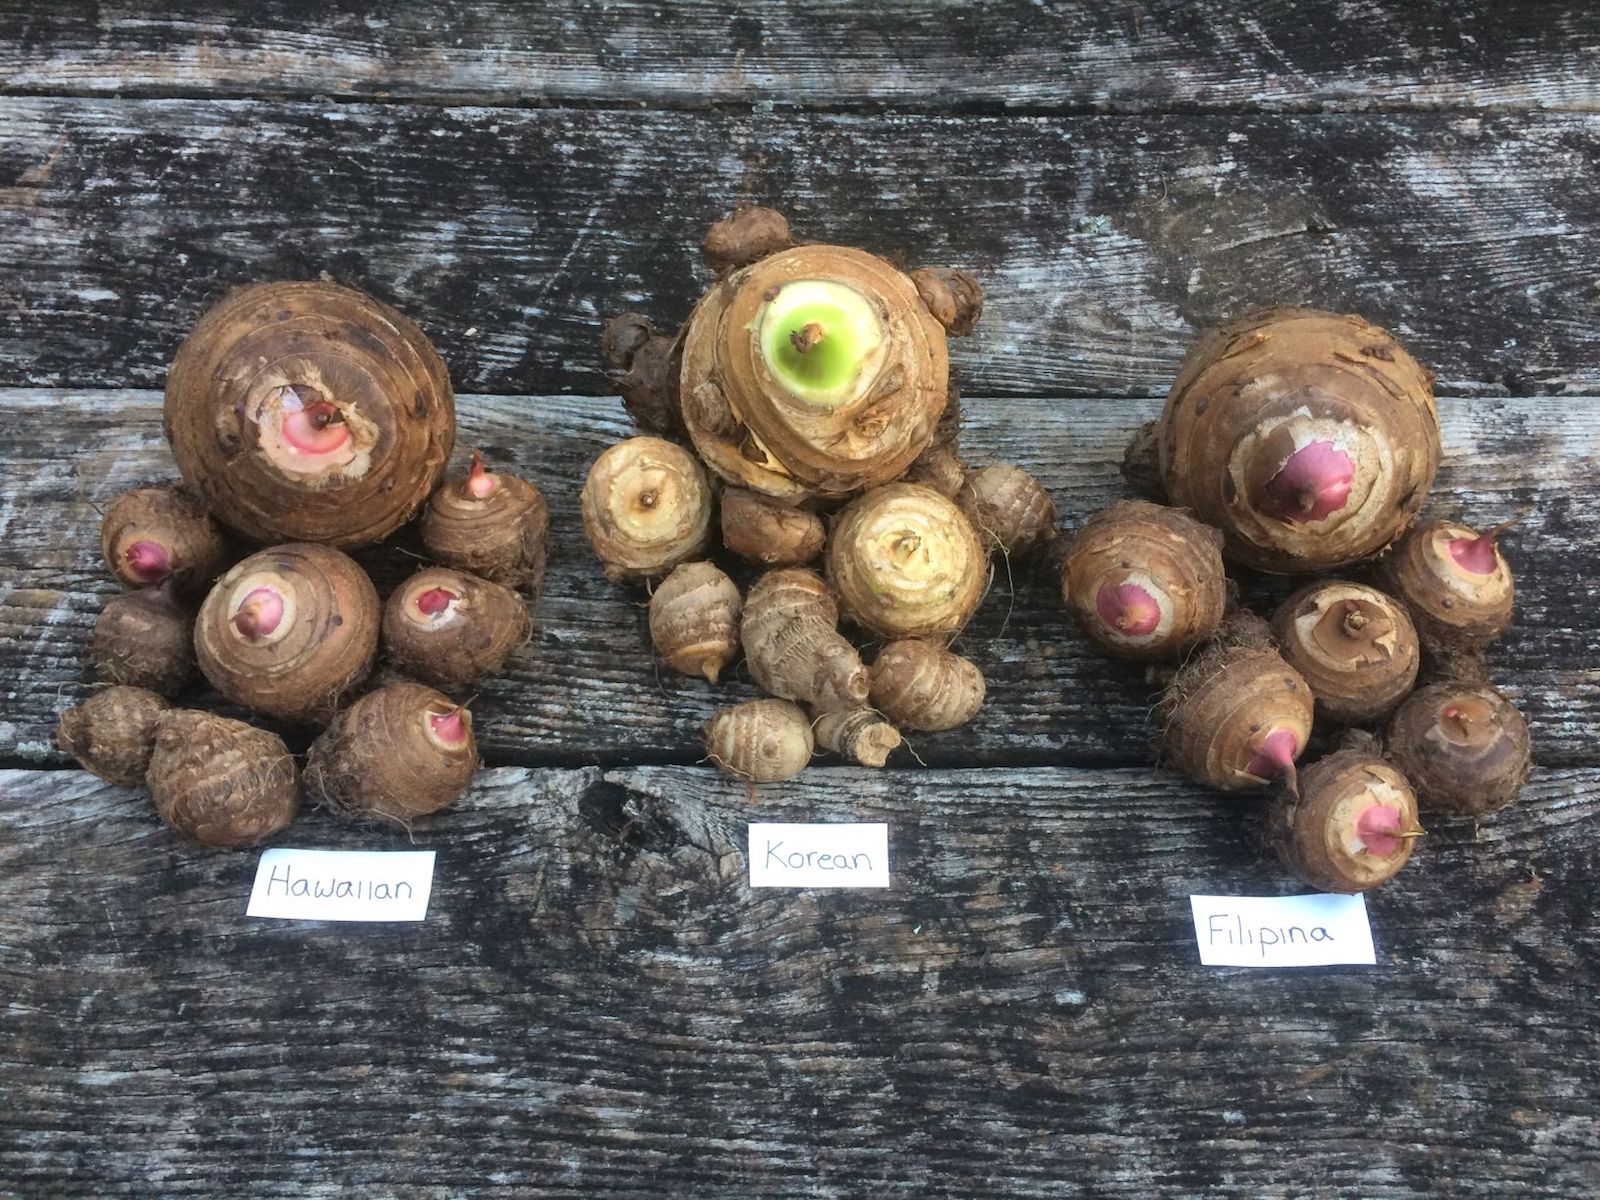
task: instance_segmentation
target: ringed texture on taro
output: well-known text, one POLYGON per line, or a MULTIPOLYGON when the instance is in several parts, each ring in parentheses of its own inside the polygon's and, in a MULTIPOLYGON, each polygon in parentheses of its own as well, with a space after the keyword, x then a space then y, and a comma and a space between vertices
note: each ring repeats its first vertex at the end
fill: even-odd
POLYGON ((454 399, 445 365, 418 326, 386 304, 355 290, 323 282, 283 282, 249 286, 230 293, 204 314, 177 352, 167 379, 163 428, 184 479, 221 521, 254 542, 312 541, 348 548, 379 542, 415 514, 442 477, 455 439, 454 399))

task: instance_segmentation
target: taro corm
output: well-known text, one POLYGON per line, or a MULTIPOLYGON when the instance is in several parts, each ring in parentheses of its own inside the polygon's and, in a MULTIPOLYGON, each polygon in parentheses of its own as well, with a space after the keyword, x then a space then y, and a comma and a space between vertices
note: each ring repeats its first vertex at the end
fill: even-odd
POLYGON ((678 565, 654 590, 648 608, 649 629, 655 650, 668 665, 682 674, 702 677, 714 685, 737 652, 739 645, 740 592, 731 578, 713 563, 702 561, 678 565))

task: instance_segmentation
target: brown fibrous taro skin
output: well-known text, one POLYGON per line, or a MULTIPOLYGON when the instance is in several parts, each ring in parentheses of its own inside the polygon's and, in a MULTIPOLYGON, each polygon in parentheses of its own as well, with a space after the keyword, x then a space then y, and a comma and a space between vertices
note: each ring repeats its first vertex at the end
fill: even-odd
POLYGON ((309 751, 305 776, 308 790, 342 816, 410 826, 415 820, 449 806, 467 788, 479 761, 469 712, 428 686, 401 681, 376 689, 340 711, 309 751))
POLYGON ((758 699, 720 710, 704 726, 702 732, 710 761, 729 774, 750 783, 778 782, 797 775, 811 759, 815 745, 811 720, 799 705, 782 699, 758 699))
POLYGON ((417 572, 394 590, 383 607, 382 642, 391 664, 406 675, 441 688, 457 688, 499 671, 511 655, 528 640, 532 626, 523 599, 509 588, 452 568, 434 567, 417 572))
POLYGON ((681 366, 681 337, 664 335, 642 314, 628 312, 604 321, 601 340, 602 356, 609 368, 608 376, 621 397, 625 408, 640 432, 671 438, 683 437, 684 429, 678 391, 681 366))
POLYGON ((1484 682, 1452 678, 1421 687, 1402 703, 1391 718, 1386 734, 1386 753, 1411 781, 1424 811, 1479 816, 1503 808, 1517 796, 1527 778, 1531 760, 1531 739, 1525 718, 1505 696, 1484 682))
POLYGON ((229 552, 226 535, 201 502, 180 486, 131 489, 116 495, 105 508, 100 529, 102 554, 114 577, 127 588, 154 586, 171 577, 186 595, 201 595, 228 565, 229 552))
POLYGON ((146 780, 157 813, 169 827, 191 842, 217 847, 240 847, 258 844, 284 829, 294 820, 300 803, 297 764, 280 737, 242 722, 199 711, 174 709, 161 716, 146 780))
POLYGON ((1193 781, 1227 792, 1261 787, 1282 776, 1294 777, 1295 763, 1310 736, 1314 705, 1309 685, 1271 646, 1264 624, 1255 619, 1232 628, 1225 624, 1222 633, 1185 664, 1161 698, 1162 746, 1166 761, 1193 781))
POLYGON ((722 541, 726 548, 743 558, 770 567, 802 566, 812 561, 821 553, 826 541, 826 529, 821 518, 814 512, 786 505, 745 489, 728 487, 722 491, 719 502, 722 541))
POLYGON ((143 783, 154 747, 156 730, 161 716, 171 707, 165 698, 145 688, 114 686, 93 693, 84 702, 61 713, 56 734, 58 745, 76 759, 85 769, 112 784, 131 788, 143 783))
POLYGON ((1087 635, 1103 649, 1116 656, 1144 661, 1176 658, 1217 631, 1227 605, 1227 581, 1221 553, 1222 534, 1178 510, 1143 501, 1117 502, 1088 519, 1070 540, 1061 559, 1060 586, 1063 600, 1087 635))
POLYGON ((474 451, 466 474, 448 480, 432 493, 419 524, 420 537, 426 554, 440 564, 476 575, 493 583, 527 592, 536 604, 542 588, 548 554, 550 517, 544 496, 535 485, 517 476, 488 470, 479 452, 474 451))
POLYGON ((337 549, 313 543, 292 543, 263 550, 239 562, 216 583, 203 604, 195 626, 195 647, 202 672, 217 690, 230 700, 261 713, 290 721, 323 722, 370 670, 378 644, 380 608, 375 586, 358 564, 337 549))
MULTIPOLYGON (((739 253, 719 255, 728 270, 696 306, 683 332, 680 401, 685 425, 702 460, 729 483, 790 502, 817 496, 843 496, 899 478, 932 440, 949 391, 947 332, 912 278, 882 258, 855 248, 818 244, 774 248, 774 241, 758 239, 739 253)), ((970 310, 954 304, 946 315, 963 328, 970 310)), ((982 294, 968 276, 957 290, 982 294)))
POLYGON ((955 373, 952 368, 945 408, 936 426, 932 441, 913 462, 902 477, 907 482, 921 483, 952 499, 957 496, 965 479, 968 467, 961 457, 960 438, 962 427, 962 405, 955 373))
POLYGON ((953 337, 970 334, 983 312, 983 292, 976 279, 967 272, 945 267, 926 267, 912 271, 910 278, 931 314, 953 337))
POLYGON ((871 679, 855 647, 838 631, 839 605, 835 592, 819 575, 803 568, 788 568, 767 572, 750 588, 741 614, 740 635, 750 673, 760 688, 780 699, 801 701, 823 711, 861 706, 867 699, 871 679))
POLYGON ((1131 436, 1125 450, 1120 472, 1125 482, 1136 497, 1154 503, 1165 504, 1167 499, 1165 483, 1162 478, 1159 451, 1160 421, 1149 421, 1138 427, 1131 436))
POLYGON ((1404 605, 1377 588, 1341 580, 1325 580, 1306 586, 1287 598, 1273 615, 1272 626, 1281 654, 1310 685, 1320 714, 1339 723, 1363 723, 1384 717, 1414 688, 1421 657, 1417 633, 1404 605))
POLYGON ((91 634, 90 658, 100 678, 115 684, 145 688, 168 697, 176 696, 194 673, 196 661, 193 637, 195 618, 192 608, 176 595, 176 582, 170 579, 159 586, 126 593, 109 598, 91 634))
POLYGON ((978 665, 940 645, 918 639, 905 639, 889 643, 879 653, 871 669, 870 702, 899 728, 928 732, 949 730, 973 720, 985 700, 987 686, 978 665))
POLYGON ((886 764, 888 755, 903 742, 899 731, 878 711, 868 706, 823 712, 815 715, 813 722, 815 743, 861 766, 880 768, 886 764))
POLYGON ((889 638, 950 635, 962 628, 981 602, 989 581, 988 557, 968 518, 954 502, 924 485, 900 482, 873 489, 852 501, 839 514, 830 537, 826 559, 828 576, 838 593, 843 612, 867 630, 889 638))
POLYGON ((777 210, 757 205, 744 205, 715 222, 709 229, 703 245, 703 253, 708 266, 719 276, 789 248, 793 243, 788 219, 777 210))
POLYGON ((648 610, 648 621, 653 647, 667 664, 682 674, 702 677, 714 684, 738 651, 741 598, 738 587, 728 575, 712 563, 704 561, 678 565, 653 591, 648 610))
POLYGON ((1450 521, 1430 521, 1411 530, 1378 562, 1378 573, 1385 583, 1409 607, 1425 647, 1436 654, 1447 655, 1482 651, 1511 625, 1515 592, 1512 574, 1498 546, 1498 538, 1514 521, 1480 533, 1465 525, 1450 521))
POLYGON ((1340 567, 1383 550, 1412 523, 1431 487, 1440 459, 1440 437, 1430 375, 1384 330, 1357 317, 1303 309, 1280 309, 1252 314, 1205 332, 1184 359, 1159 423, 1158 450, 1168 501, 1225 532, 1228 557, 1247 565, 1278 573, 1307 573, 1340 567))
POLYGON ((1404 774, 1385 759, 1363 749, 1341 749, 1299 770, 1296 788, 1281 787, 1270 800, 1266 821, 1266 839, 1288 869, 1301 881, 1322 891, 1349 894, 1368 890, 1390 880, 1409 860, 1414 840, 1422 831, 1417 818, 1417 799, 1404 774))
POLYGON ((947 445, 935 445, 930 447, 912 463, 902 478, 906 482, 917 483, 929 487, 952 500, 959 494, 966 477, 967 468, 955 447, 947 445))
POLYGON ((233 290, 202 316, 177 353, 167 380, 164 428, 183 477, 222 522, 256 543, 315 541, 347 548, 380 541, 414 515, 443 475, 455 437, 454 399, 445 365, 418 326, 392 308, 359 291, 324 282, 281 282, 233 290))
POLYGON ((1054 503, 1038 480, 1020 467, 1009 464, 993 464, 966 471, 953 499, 967 515, 987 550, 1000 552, 1011 558, 1024 557, 1045 547, 1054 537, 1056 515, 1054 503))
POLYGON ((714 503, 706 474, 693 455, 679 445, 659 438, 639 435, 604 450, 589 470, 580 500, 585 530, 607 578, 615 583, 644 581, 663 576, 679 563, 700 558, 708 546, 714 503))

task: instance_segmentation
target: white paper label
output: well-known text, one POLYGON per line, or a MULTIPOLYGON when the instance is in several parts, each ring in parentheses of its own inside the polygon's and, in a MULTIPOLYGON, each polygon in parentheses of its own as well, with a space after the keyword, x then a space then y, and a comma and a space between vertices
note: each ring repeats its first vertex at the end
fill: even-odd
POLYGON ((749 825, 750 885, 756 887, 827 888, 885 888, 889 886, 887 825, 883 823, 825 824, 777 823, 753 823, 749 825))
POLYGON ((376 851, 335 851, 277 848, 262 852, 246 915, 255 917, 341 921, 424 921, 430 897, 435 851, 380 852, 376 851))
POLYGON ((1376 961, 1366 906, 1362 895, 1319 894, 1287 897, 1248 897, 1190 896, 1201 964, 1223 966, 1289 967, 1340 964, 1374 965, 1376 961))

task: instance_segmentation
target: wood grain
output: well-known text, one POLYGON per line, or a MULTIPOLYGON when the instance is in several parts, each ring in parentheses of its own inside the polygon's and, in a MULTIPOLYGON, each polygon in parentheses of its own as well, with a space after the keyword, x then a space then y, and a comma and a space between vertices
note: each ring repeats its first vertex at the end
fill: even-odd
POLYGON ((1595 67, 1600 21, 1587 3, 1498 0, 1493 4, 1347 4, 1330 0, 1117 4, 1010 0, 976 6, 951 0, 902 0, 889 6, 825 0, 744 6, 704 0, 660 4, 410 0, 359 13, 304 1, 170 0, 156 9, 132 3, 42 4, 0 1, 0 90, 137 95, 250 95, 420 99, 432 103, 639 103, 680 106, 770 102, 834 108, 884 104, 960 111, 986 107, 1105 110, 1498 107, 1597 107, 1595 67))
POLYGON ((594 335, 603 314, 641 306, 665 325, 681 320, 707 279, 696 251, 708 222, 744 198, 788 207, 802 236, 854 242, 919 263, 950 263, 978 271, 991 297, 984 321, 956 355, 969 391, 989 395, 1161 395, 1198 326, 1277 301, 1358 311, 1393 328, 1453 391, 1555 392, 1600 388, 1600 297, 1591 268, 1600 225, 1600 189, 1583 185, 1600 161, 1600 115, 1258 115, 1059 118, 559 110, 7 97, 0 103, 0 385, 157 386, 185 329, 230 284, 327 274, 373 291, 419 320, 440 345, 461 390, 507 394, 604 393, 594 335))
MULTIPOLYGON (((565 765, 695 761, 701 754, 697 728, 717 707, 759 694, 741 664, 719 689, 676 676, 650 658, 643 593, 606 585, 582 532, 575 504, 582 477, 601 449, 629 433, 619 402, 571 398, 463 396, 460 401, 461 454, 475 446, 536 482, 549 497, 557 546, 535 640, 474 694, 481 749, 492 764, 565 765)), ((123 488, 175 478, 159 428, 159 396, 146 392, 13 391, 0 392, 0 517, 0 753, 14 762, 65 762, 49 748, 56 713, 90 690, 84 650, 94 618, 113 586, 98 559, 97 509, 123 488)), ((1506 547, 1519 579, 1518 621, 1495 657, 1496 677, 1532 718, 1539 762, 1600 765, 1592 731, 1600 716, 1600 635, 1588 599, 1600 588, 1600 563, 1592 553, 1600 510, 1600 402, 1480 397, 1444 401, 1445 462, 1433 509, 1483 524, 1527 514, 1506 547)), ((1072 627, 1049 580, 1024 568, 998 577, 980 614, 958 644, 985 669, 990 699, 973 725, 910 741, 928 765, 1132 764, 1150 761, 1149 689, 1138 668, 1101 658, 1072 627)), ((1148 400, 968 400, 965 442, 971 461, 1014 461, 1039 474, 1069 527, 1125 492, 1115 466, 1129 432, 1159 408, 1148 400)), ((397 582, 417 561, 400 551, 362 555, 383 586, 397 582)), ((1254 580, 1249 594, 1274 602, 1288 591, 1287 582, 1254 580)))
MULTIPOLYGON (((398 303, 440 343, 462 396, 462 444, 533 477, 549 495, 559 542, 536 640, 472 702, 489 764, 460 804, 415 835, 440 861, 427 922, 357 927, 243 918, 257 856, 186 848, 156 822, 146 798, 69 770, 0 770, 0 1193, 30 1196, 462 1195, 774 1197, 1567 1197, 1600 1195, 1600 847, 1600 624, 1600 289, 1592 273, 1600 216, 1600 10, 1590 3, 1297 0, 1111 5, 1055 0, 766 3, 401 0, 348 12, 307 0, 0 3, 0 766, 63 765, 49 743, 56 711, 87 694, 86 635, 111 586, 96 558, 96 506, 124 487, 171 479, 156 393, 183 330, 230 284, 326 274, 398 303), (1264 303, 1316 303, 1384 321, 1440 375, 1447 456, 1434 510, 1483 523, 1525 513, 1507 551, 1519 576, 1519 617, 1494 669, 1532 718, 1539 767, 1519 804, 1479 825, 1437 819, 1407 872, 1370 898, 1380 965, 1278 973, 1198 967, 1186 896, 1299 891, 1254 845, 1256 807, 1151 772, 1145 681, 1090 652, 1038 575, 999 580, 963 644, 989 674, 991 704, 969 729, 921 738, 884 773, 815 765, 790 784, 750 791, 698 765, 697 727, 716 705, 756 694, 743 668, 718 691, 659 671, 648 657, 641 595, 606 586, 584 543, 573 503, 586 464, 628 430, 596 369, 598 319, 623 307, 677 321, 707 279, 695 252, 706 223, 743 199, 782 205, 801 234, 978 270, 991 296, 981 331, 956 351, 970 400, 969 457, 1020 462, 1042 476, 1069 526, 1123 491, 1114 466, 1199 326, 1264 303), (887 893, 750 890, 744 824, 755 818, 888 821, 895 883, 887 893)), ((406 850, 409 840, 307 813, 282 845, 406 850)), ((404 543, 365 562, 389 586, 415 563, 404 543)))
MULTIPOLYGON (((427 922, 357 927, 243 918, 257 855, 194 851, 159 827, 142 798, 73 772, 0 773, 9 816, 0 829, 0 1064, 6 1082, 0 1180, 23 1195, 459 1195, 467 1187, 549 1195, 1044 1197, 1256 1196, 1575 1197, 1598 1188, 1600 929, 1593 916, 1600 772, 1539 771, 1523 801, 1483 825, 1437 823, 1410 868, 1370 899, 1380 965, 1279 972, 1198 967, 1186 896, 1298 891, 1252 850, 1252 807, 1128 771, 817 772, 754 796, 701 768, 490 772, 415 842, 440 855, 427 922), (749 890, 744 823, 753 818, 889 821, 893 886, 888 892, 749 890)), ((317 813, 283 838, 292 846, 411 848, 399 834, 339 828, 317 813)))

